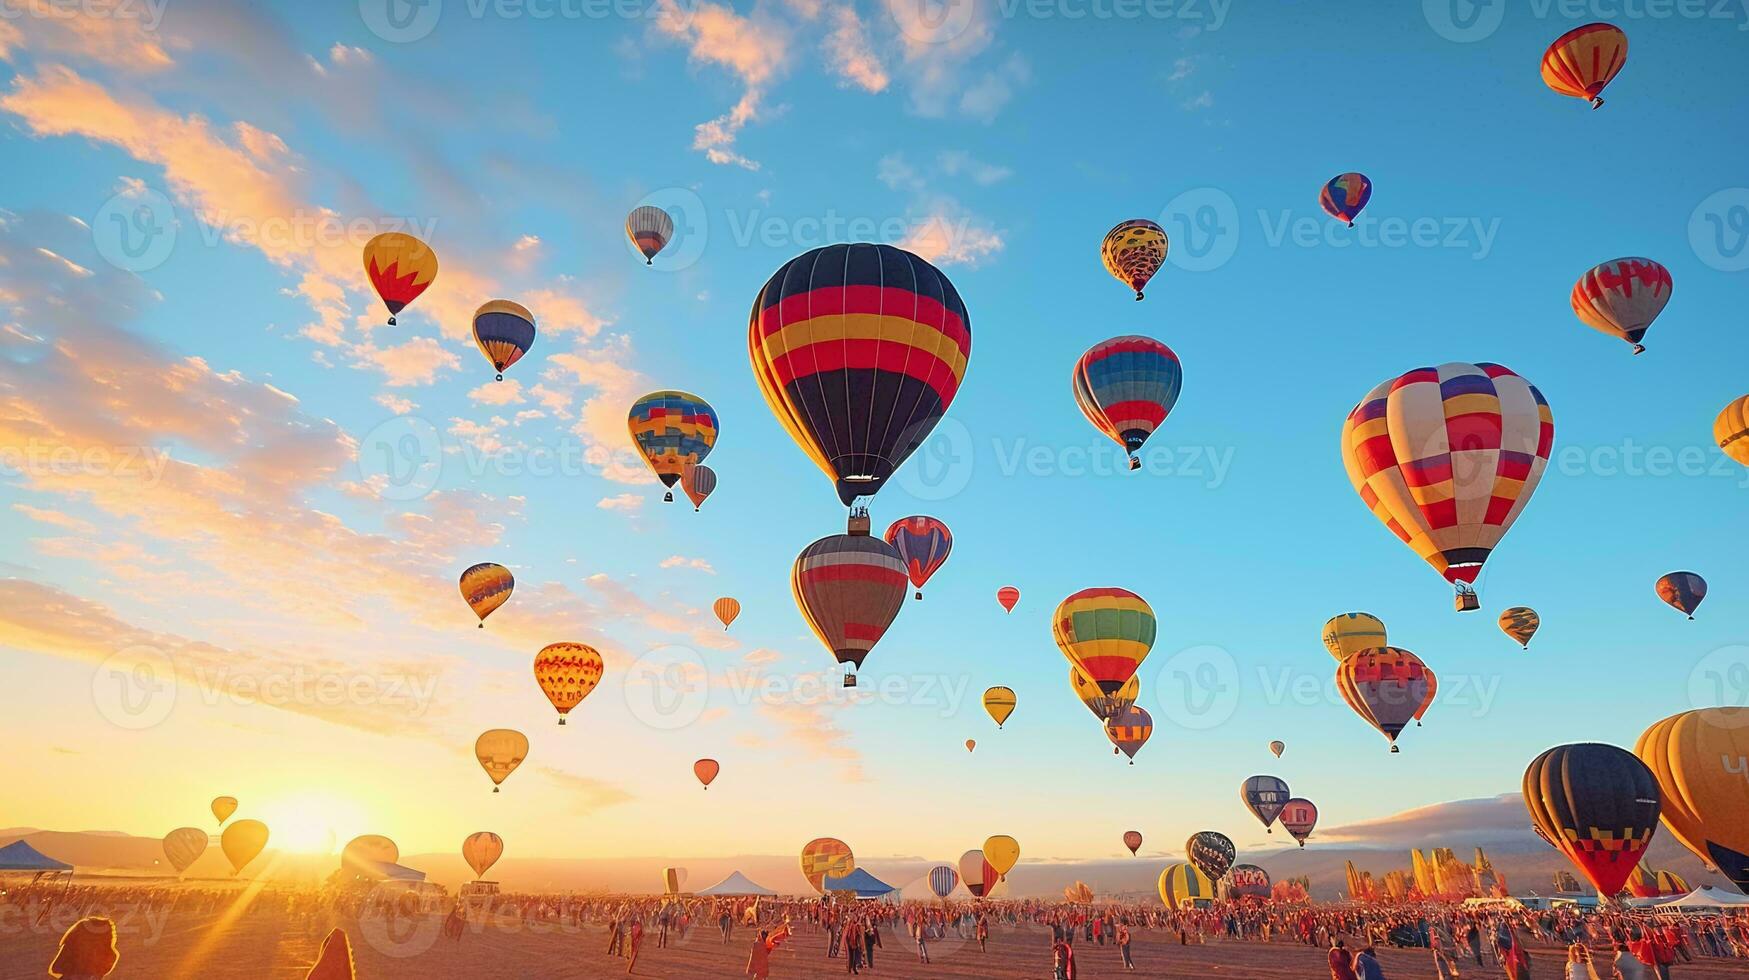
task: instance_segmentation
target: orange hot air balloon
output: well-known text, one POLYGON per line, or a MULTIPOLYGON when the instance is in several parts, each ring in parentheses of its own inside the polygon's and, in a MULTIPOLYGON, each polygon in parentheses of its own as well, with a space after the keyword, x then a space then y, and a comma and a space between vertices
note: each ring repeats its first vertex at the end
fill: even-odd
POLYGON ((1131 852, 1133 856, 1136 855, 1143 842, 1143 837, 1141 833, 1137 831, 1132 830, 1126 832, 1123 836, 1123 841, 1125 845, 1131 852))
POLYGON ((739 614, 741 610, 741 605, 736 599, 729 597, 717 598, 713 604, 713 611, 716 616, 723 624, 726 631, 739 614))
POLYGON ((211 801, 211 811, 221 826, 238 809, 238 801, 235 797, 227 796, 220 796, 211 801))
POLYGON ((462 596, 479 619, 479 628, 484 628, 484 619, 507 601, 514 587, 514 580, 511 571, 502 565, 487 562, 472 565, 461 574, 459 585, 462 596))
MULTIPOLYGON (((1749 707, 1719 707, 1686 711, 1661 720, 1646 730, 1636 742, 1634 753, 1651 770, 1660 787, 1662 825, 1684 846, 1742 890, 1749 890, 1749 779, 1745 778, 1749 765, 1749 707)), ((1735 682, 1719 676, 1720 686, 1735 682)))
POLYGON ((1550 45, 1542 58, 1542 78, 1549 88, 1562 95, 1588 100, 1594 110, 1605 103, 1600 94, 1624 66, 1628 49, 1626 34, 1613 25, 1601 22, 1588 24, 1566 32, 1550 45))
POLYGON ((438 270, 438 262, 434 252, 424 242, 413 236, 397 232, 387 232, 373 237, 363 248, 363 263, 368 279, 389 312, 388 325, 396 325, 395 316, 431 285, 438 270))
POLYGON ((502 838, 495 833, 482 831, 469 835, 464 841, 461 851, 465 861, 474 871, 477 879, 483 879, 487 872, 502 856, 504 846, 502 838))
POLYGON ((1414 653, 1395 647, 1386 647, 1355 654, 1337 667, 1336 676, 1338 687, 1351 708, 1386 737, 1393 753, 1400 751, 1395 741, 1400 732, 1427 705, 1429 684, 1425 665, 1414 653))
POLYGON ((566 724, 566 715, 590 694, 598 684, 604 671, 604 663, 598 651, 584 644, 567 642, 548 644, 534 658, 534 675, 541 689, 558 712, 560 725, 566 724))
POLYGON ((506 729, 493 729, 485 732, 477 739, 475 748, 477 760, 494 784, 493 793, 499 793, 502 782, 521 765, 528 753, 529 744, 525 735, 518 731, 506 729))
POLYGON ((1102 244, 1101 253, 1102 262, 1109 274, 1132 289, 1138 302, 1144 298, 1143 289, 1164 263, 1168 252, 1168 240, 1165 231, 1155 222, 1145 219, 1130 219, 1119 223, 1108 232, 1102 244))
POLYGON ((720 772, 720 765, 715 759, 701 759, 694 762, 693 770, 698 780, 706 790, 720 772))
POLYGON ((210 842, 209 834, 202 829, 185 827, 174 830, 163 838, 162 845, 166 858, 178 874, 185 872, 189 866, 205 852, 210 842))
POLYGON ((965 746, 968 753, 971 752, 975 749, 976 742, 972 739, 967 739, 965 742, 965 746))
POLYGON ((681 488, 695 506, 695 512, 701 510, 702 504, 715 489, 717 485, 717 477, 713 469, 703 463, 683 463, 680 481, 681 488))
POLYGON ((1006 586, 999 589, 997 593, 998 602, 1002 605, 1006 612, 1010 613, 1020 599, 1020 592, 1016 587, 1006 586))
POLYGON ((1646 350, 1640 342, 1650 326, 1666 306, 1673 292, 1673 279, 1668 269, 1654 260, 1635 257, 1624 257, 1605 262, 1587 271, 1576 281, 1570 296, 1570 303, 1577 317, 1588 326, 1629 343, 1636 355, 1646 350))
POLYGON ((828 876, 843 877, 855 869, 855 859, 850 847, 842 841, 834 838, 820 838, 809 842, 802 850, 800 859, 801 871, 811 887, 819 893, 824 894, 823 879, 828 876))
POLYGON ((259 820, 244 819, 234 822, 221 833, 221 848, 233 869, 232 874, 236 875, 262 852, 269 838, 269 828, 259 820))

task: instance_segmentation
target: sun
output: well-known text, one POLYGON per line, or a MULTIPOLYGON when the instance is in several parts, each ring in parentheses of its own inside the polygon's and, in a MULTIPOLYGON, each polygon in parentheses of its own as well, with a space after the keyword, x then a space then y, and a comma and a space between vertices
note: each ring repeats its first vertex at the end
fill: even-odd
POLYGON ((301 793, 274 799, 262 805, 260 818, 268 825, 270 836, 269 847, 285 852, 322 855, 335 853, 344 835, 356 834, 365 821, 365 816, 357 805, 342 799, 322 794, 301 793))

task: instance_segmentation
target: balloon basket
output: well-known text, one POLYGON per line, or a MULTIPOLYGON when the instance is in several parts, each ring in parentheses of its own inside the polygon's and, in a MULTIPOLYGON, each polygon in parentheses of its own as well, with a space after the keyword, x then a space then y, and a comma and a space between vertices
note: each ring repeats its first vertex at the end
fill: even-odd
POLYGON ((1393 755, 1400 752, 1400 747, 1394 744, 1390 746, 1390 751, 1393 755))
POLYGON ((561 716, 558 721, 559 726, 566 726, 567 722, 565 717, 561 716))
POLYGON ((503 381, 503 377, 502 373, 497 373, 495 377, 495 381, 501 382, 503 381))
POLYGON ((482 620, 477 626, 477 628, 481 629, 485 628, 482 620))
POLYGON ((664 503, 669 503, 673 502, 673 495, 671 491, 664 494, 664 503))
POLYGON ((500 787, 494 786, 492 791, 495 795, 500 792, 500 787))
POLYGON ((853 688, 857 686, 856 676, 851 674, 846 674, 841 685, 845 688, 853 688))
POLYGON ((1645 352, 1645 348, 1642 344, 1634 344, 1632 353, 1636 356, 1645 352))
POLYGON ((1129 470, 1134 471, 1138 470, 1142 467, 1138 457, 1132 454, 1129 458, 1129 470))
POLYGON ((390 316, 387 321, 387 325, 392 326, 398 325, 395 316, 390 316))
POLYGON ((923 595, 920 591, 916 591, 914 595, 916 599, 920 600, 923 599, 923 595))

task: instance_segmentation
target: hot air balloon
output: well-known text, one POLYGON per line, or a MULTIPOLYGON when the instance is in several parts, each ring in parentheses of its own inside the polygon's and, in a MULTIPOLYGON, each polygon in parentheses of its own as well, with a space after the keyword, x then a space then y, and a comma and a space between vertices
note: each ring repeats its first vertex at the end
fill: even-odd
POLYGON ((1225 875, 1232 865, 1236 854, 1235 846, 1229 838, 1219 832, 1201 831, 1192 835, 1185 844, 1189 862, 1210 881, 1217 881, 1225 875))
POLYGON ((917 447, 926 440, 955 397, 967 367, 971 344, 969 317, 960 296, 945 276, 914 254, 889 245, 839 244, 811 250, 785 264, 768 280, 751 306, 749 349, 754 375, 773 413, 807 455, 832 480, 841 501, 849 507, 858 496, 874 496, 917 447))
POLYGON ((662 208, 646 205, 635 208, 628 214, 625 225, 626 235, 644 256, 648 265, 653 265, 653 259, 672 238, 674 228, 671 216, 662 208))
POLYGON ((1248 778, 1241 786, 1241 798, 1245 805, 1265 827, 1267 833, 1272 833, 1272 826, 1292 795, 1286 782, 1275 776, 1260 775, 1248 778))
POLYGON ((1014 838, 1004 835, 997 835, 988 838, 984 843, 982 850, 985 859, 995 871, 999 880, 1005 880, 1006 874, 1016 866, 1020 857, 1020 846, 1014 838))
POLYGON ((1725 455, 1749 467, 1749 394, 1733 400, 1722 409, 1715 420, 1713 431, 1715 440, 1725 455))
POLYGON ((1276 758, 1281 758, 1286 746, 1284 741, 1279 740, 1274 740, 1269 743, 1270 750, 1276 758))
POLYGON ((1072 390, 1078 408, 1099 431, 1123 447, 1128 454, 1131 471, 1141 467, 1137 453, 1168 416, 1181 392, 1182 370, 1178 357, 1167 345, 1151 338, 1132 335, 1105 340, 1088 349, 1077 362, 1072 377, 1072 390))
POLYGON ((483 879, 491 867, 499 860, 503 852, 503 839, 496 833, 481 831, 469 835, 462 844, 461 853, 465 861, 473 870, 476 876, 476 880, 483 879))
POLYGON ((1679 571, 1660 576, 1655 586, 1657 594, 1662 601, 1693 619, 1694 613, 1707 594, 1707 583, 1698 573, 1679 571))
POLYGON ((1660 784, 1651 770, 1631 753, 1615 746, 1597 743, 1579 743, 1550 748, 1531 762, 1523 777, 1523 796, 1533 821, 1588 878, 1604 899, 1617 894, 1645 851, 1657 829, 1660 812, 1660 784))
POLYGON ((1215 883, 1191 864, 1172 864, 1162 871, 1158 881, 1158 890, 1163 903, 1174 911, 1193 908, 1198 901, 1212 901, 1217 897, 1215 883))
POLYGON ((696 777, 706 790, 720 771, 720 765, 715 759, 700 759, 695 762, 693 768, 696 777))
POLYGON ((528 752, 529 744, 525 735, 518 731, 506 729, 493 729, 485 732, 477 739, 475 748, 477 760, 494 784, 493 793, 500 793, 500 784, 521 765, 528 752))
POLYGON ((354 838, 342 849, 341 858, 342 866, 351 863, 367 862, 388 863, 398 862, 400 855, 398 845, 389 837, 376 834, 366 834, 354 838))
POLYGON ((1309 801, 1301 798, 1290 799, 1284 806, 1279 819, 1283 827, 1299 844, 1302 848, 1314 829, 1318 818, 1317 807, 1309 801))
POLYGON ((1233 867, 1228 878, 1229 893, 1234 899, 1253 898, 1268 898, 1272 893, 1272 882, 1267 872, 1260 867, 1252 864, 1240 864, 1233 867))
POLYGON ((958 884, 960 879, 959 874, 953 867, 943 864, 931 868, 927 875, 928 888, 938 899, 946 899, 958 884))
POLYGON ((739 614, 741 610, 741 606, 737 599, 729 597, 717 598, 713 604, 713 611, 716 616, 723 624, 726 631, 739 614))
MULTIPOLYGON (((666 487, 671 488, 679 481, 686 465, 701 463, 710 452, 717 439, 719 431, 718 418, 713 408, 697 396, 677 390, 661 390, 644 395, 633 404, 628 415, 628 428, 635 445, 649 467, 666 487)), ((664 502, 673 502, 671 489, 664 496, 664 502)))
POLYGON ((664 894, 669 895, 682 894, 685 882, 688 877, 687 868, 670 867, 663 870, 663 878, 664 894))
POLYGON ((998 686, 987 689, 983 696, 983 706, 991 718, 1001 727, 1014 711, 1017 703, 1015 692, 1010 688, 998 686))
POLYGON ((1599 331, 1621 339, 1632 346, 1634 355, 1646 350, 1640 342, 1647 330, 1669 301, 1674 286, 1668 268, 1650 259, 1628 257, 1611 260, 1588 270, 1575 283, 1570 298, 1573 311, 1582 322, 1599 331))
POLYGON ((233 823, 222 831, 220 842, 222 850, 232 867, 234 877, 263 851, 269 838, 269 829, 263 822, 244 818, 233 823))
POLYGON ((1148 712, 1137 705, 1132 704, 1106 721, 1105 728, 1108 739, 1120 750, 1129 757, 1131 766, 1135 756, 1150 738, 1153 730, 1152 719, 1148 712))
POLYGON ((904 517, 890 525, 883 538, 898 551, 912 584, 917 589, 915 598, 923 598, 921 588, 948 558, 953 542, 952 535, 945 523, 935 518, 926 516, 904 517))
POLYGON ((842 841, 832 838, 820 838, 809 842, 801 851, 801 871, 811 887, 819 893, 824 894, 823 879, 828 876, 843 877, 856 868, 853 854, 849 846, 842 841))
POLYGON ((965 742, 965 746, 968 753, 973 751, 976 745, 975 740, 967 739, 965 742))
POLYGON ((397 232, 387 232, 374 236, 363 248, 363 263, 369 281, 390 313, 387 324, 396 325, 395 316, 431 285, 438 270, 438 262, 434 252, 424 242, 413 236, 397 232))
POLYGON ((499 564, 487 562, 473 565, 462 573, 459 583, 461 594, 479 619, 479 628, 483 629, 484 619, 508 600, 514 587, 514 579, 509 569, 499 564))
POLYGON ((1542 394, 1526 380, 1499 364, 1452 363, 1417 369, 1376 386, 1347 417, 1341 439, 1343 460, 1352 484, 1373 514, 1457 589, 1460 610, 1478 607, 1472 584, 1493 550, 1530 499, 1546 467, 1554 437, 1552 414, 1542 394))
POLYGON ((178 875, 185 872, 189 866, 205 852, 209 844, 209 836, 206 831, 196 828, 184 828, 173 830, 163 838, 162 845, 165 856, 178 875))
POLYGON ((477 345, 497 372, 496 380, 503 381, 503 372, 523 357, 532 346, 536 335, 536 329, 533 314, 520 304, 507 300, 491 300, 479 307, 474 314, 473 331, 477 345))
POLYGON ((717 484, 716 474, 708 465, 688 463, 683 465, 680 480, 681 488, 695 506, 695 512, 700 510, 704 501, 714 490, 717 484))
POLYGON ((1082 881, 1078 880, 1074 884, 1065 887, 1064 894, 1067 901, 1077 904, 1091 904, 1093 897, 1092 888, 1082 881))
POLYGON ((227 796, 220 796, 213 799, 210 806, 211 811, 221 826, 238 809, 238 801, 235 797, 227 796))
POLYGON ((1021 594, 1017 588, 1010 586, 1006 586, 998 589, 997 596, 998 601, 1006 611, 1010 613, 1019 600, 1021 594))
POLYGON ((1320 205, 1327 214, 1353 227, 1356 218, 1370 200, 1372 185, 1369 178, 1359 172, 1347 172, 1332 178, 1323 186, 1320 195, 1320 205))
POLYGON ((604 663, 598 651, 584 644, 569 642, 560 642, 547 645, 534 658, 533 666, 535 679, 543 692, 558 712, 560 725, 566 724, 566 716, 594 690, 600 681, 604 670, 604 663))
POLYGON ((802 550, 792 568, 791 585, 797 604, 813 632, 841 664, 846 664, 844 687, 855 687, 854 673, 893 621, 904 603, 907 581, 902 560, 894 547, 867 534, 866 516, 853 532, 819 539, 802 550))
POLYGON ((1627 36, 1618 28, 1608 23, 1591 23, 1566 32, 1549 46, 1542 58, 1542 78, 1549 88, 1562 95, 1588 100, 1594 110, 1604 103, 1600 94, 1624 65, 1628 48, 1627 36))
POLYGON ((1143 835, 1137 831, 1132 830, 1126 832, 1123 836, 1123 843, 1131 852, 1133 856, 1136 855, 1143 842, 1143 835))
POLYGON ((1502 611, 1499 620, 1499 628, 1526 649, 1540 625, 1540 616, 1530 607, 1515 606, 1502 611))
POLYGON ((1354 654, 1336 668, 1336 682, 1346 701, 1355 712, 1385 735, 1394 753, 1399 751, 1396 741, 1398 734, 1410 722, 1427 699, 1429 683, 1425 666, 1419 658, 1409 651, 1393 646, 1354 654))
POLYGON ((1387 643, 1385 626, 1381 620, 1371 614, 1363 612, 1350 612, 1335 616, 1325 622, 1322 632, 1322 640, 1325 647, 1338 662, 1362 650, 1384 647, 1387 643))
POLYGON ((1634 752, 1652 772, 1660 788, 1661 817, 1664 827, 1710 868, 1715 868, 1741 890, 1749 891, 1749 762, 1749 707, 1722 707, 1686 711, 1664 719, 1648 728, 1637 741, 1634 752))
POLYGON ((1098 685, 1088 679, 1078 668, 1070 665, 1070 684, 1076 695, 1102 723, 1130 707, 1140 695, 1140 675, 1134 675, 1113 695, 1106 695, 1098 685))
POLYGON ((996 871, 986 859, 982 850, 969 850, 963 854, 959 860, 958 867, 959 876, 974 898, 983 898, 996 884, 999 876, 996 871))
POLYGON ((1168 240, 1165 232, 1157 223, 1144 219, 1130 219, 1120 223, 1108 232, 1102 244, 1101 255, 1106 270, 1116 279, 1134 290, 1137 302, 1144 298, 1143 289, 1164 263, 1168 250, 1168 240))
POLYGON ((1156 632, 1156 621, 1151 607, 1138 595, 1123 588, 1108 587, 1086 589, 1072 595, 1058 605, 1053 622, 1053 634, 1058 646, 1071 663, 1108 695, 1115 695, 1133 675, 1151 648, 1156 632))

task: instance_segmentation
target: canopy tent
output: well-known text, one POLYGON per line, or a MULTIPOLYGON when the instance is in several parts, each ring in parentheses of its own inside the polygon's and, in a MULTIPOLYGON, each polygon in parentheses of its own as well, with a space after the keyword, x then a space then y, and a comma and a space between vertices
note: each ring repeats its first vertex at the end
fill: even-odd
POLYGON ((0 872, 26 872, 30 873, 69 872, 73 870, 72 865, 47 857, 22 839, 0 848, 0 872))
POLYGON ((894 891, 893 887, 877 879, 864 869, 857 868, 842 877, 826 876, 821 883, 825 892, 851 892, 859 899, 871 899, 883 897, 894 891))
POLYGON ((1727 908, 1749 908, 1749 896, 1708 886, 1701 886, 1683 897, 1657 904, 1656 908, 1661 911, 1705 910, 1727 908))
POLYGON ((355 859, 348 864, 360 877, 385 882, 420 882, 426 879, 426 873, 391 862, 386 862, 363 859, 355 859))
POLYGON ((711 887, 698 891, 695 895, 711 897, 744 896, 776 896, 778 893, 752 882, 741 873, 737 871, 711 887))

